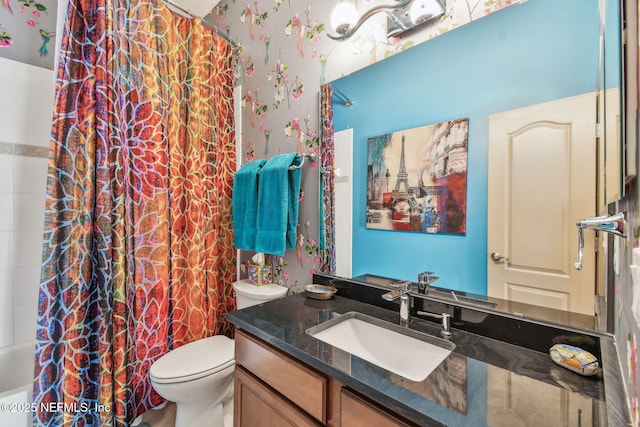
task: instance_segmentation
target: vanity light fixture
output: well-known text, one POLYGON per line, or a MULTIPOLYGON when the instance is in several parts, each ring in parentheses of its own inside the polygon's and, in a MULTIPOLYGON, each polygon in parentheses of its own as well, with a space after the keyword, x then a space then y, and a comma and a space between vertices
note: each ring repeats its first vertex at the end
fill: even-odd
POLYGON ((394 0, 397 4, 389 5, 381 5, 373 7, 359 16, 356 5, 347 0, 341 0, 333 9, 331 17, 331 24, 337 35, 328 34, 328 37, 334 40, 342 41, 347 39, 356 33, 361 26, 370 18, 380 12, 387 12, 389 26, 394 29, 388 28, 388 36, 397 34, 400 32, 405 31, 415 26, 439 17, 443 15, 445 10, 444 3, 445 0, 394 0))
POLYGON ((436 17, 441 16, 445 9, 439 1, 427 0, 413 0, 409 9, 409 16, 411 21, 414 25, 418 25, 424 22, 426 22, 436 17))

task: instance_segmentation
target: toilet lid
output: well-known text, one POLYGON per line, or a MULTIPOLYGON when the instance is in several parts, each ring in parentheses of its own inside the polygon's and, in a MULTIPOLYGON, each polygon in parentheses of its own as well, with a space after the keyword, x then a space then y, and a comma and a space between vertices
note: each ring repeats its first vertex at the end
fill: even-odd
POLYGON ((175 382, 193 380, 218 372, 234 364, 234 340, 222 335, 218 335, 194 341, 169 352, 154 362, 150 369, 150 374, 153 379, 159 382, 175 382))
POLYGON ((233 283, 233 287, 236 292, 242 295, 252 297, 256 299, 263 299, 268 300, 284 296, 288 290, 287 288, 274 284, 269 284, 257 286, 248 281, 242 280, 233 283))

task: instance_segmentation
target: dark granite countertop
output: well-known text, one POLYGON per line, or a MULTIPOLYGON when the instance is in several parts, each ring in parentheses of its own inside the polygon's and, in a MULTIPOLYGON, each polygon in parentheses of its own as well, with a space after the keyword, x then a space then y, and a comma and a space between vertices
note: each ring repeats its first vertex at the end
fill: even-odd
MULTIPOLYGON (((587 426, 623 426, 631 423, 613 336, 598 333, 602 371, 599 376, 586 378, 557 366, 546 353, 507 343, 453 327, 451 340, 457 347, 423 382, 411 381, 307 335, 306 330, 346 312, 355 311, 396 324, 400 321, 397 312, 336 295, 326 302, 309 298, 304 294, 296 294, 283 299, 229 313, 227 319, 237 327, 254 335, 304 363, 340 381, 346 385, 421 426, 507 426, 520 425, 537 426, 564 425, 587 426)), ((438 336, 440 329, 438 324, 413 317, 410 324, 412 329, 438 336)))

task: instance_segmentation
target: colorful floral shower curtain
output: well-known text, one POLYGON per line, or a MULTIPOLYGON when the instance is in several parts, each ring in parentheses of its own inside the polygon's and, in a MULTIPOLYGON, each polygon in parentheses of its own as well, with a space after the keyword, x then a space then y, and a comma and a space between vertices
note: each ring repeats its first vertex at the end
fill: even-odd
POLYGON ((332 103, 333 91, 330 84, 326 84, 321 87, 320 111, 321 117, 321 190, 320 241, 320 245, 324 250, 324 255, 320 271, 330 274, 335 274, 336 266, 335 225, 335 201, 334 194, 335 180, 334 167, 335 147, 334 134, 333 107, 332 103))
POLYGON ((232 53, 229 45, 195 20, 180 18, 167 9, 161 1, 133 0, 71 0, 63 35, 61 61, 57 73, 56 99, 48 177, 42 276, 39 301, 34 396, 39 411, 34 415, 36 425, 71 426, 123 426, 162 400, 153 390, 147 375, 152 363, 172 348, 209 335, 232 332, 223 317, 234 305, 230 285, 236 275, 230 210, 235 158, 233 111, 232 53))

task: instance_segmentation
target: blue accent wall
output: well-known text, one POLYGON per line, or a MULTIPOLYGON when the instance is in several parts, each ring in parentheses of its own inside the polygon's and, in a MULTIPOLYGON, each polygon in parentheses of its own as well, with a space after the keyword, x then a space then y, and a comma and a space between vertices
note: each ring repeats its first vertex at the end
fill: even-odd
MULTIPOLYGON (((488 119, 491 114, 562 98, 595 91, 598 60, 599 21, 597 0, 530 0, 456 29, 331 83, 337 89, 356 102, 349 108, 334 103, 334 130, 354 129, 353 212, 353 276, 368 273, 416 281, 417 273, 426 270, 434 271, 441 278, 437 286, 481 294, 487 293, 487 155, 488 119), (465 236, 415 233, 366 229, 365 224, 367 167, 367 138, 378 135, 459 118, 469 118, 467 213, 467 232, 465 236)), ((619 4, 609 0, 607 13, 606 58, 606 87, 619 87, 620 73, 619 4)))

